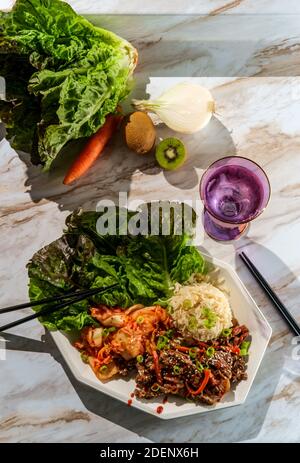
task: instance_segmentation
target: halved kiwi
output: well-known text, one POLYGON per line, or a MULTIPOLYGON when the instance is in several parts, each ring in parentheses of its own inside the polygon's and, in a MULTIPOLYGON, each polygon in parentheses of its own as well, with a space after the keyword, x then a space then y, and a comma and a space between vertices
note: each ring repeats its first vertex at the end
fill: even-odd
POLYGON ((169 170, 174 170, 181 166, 184 162, 186 158, 186 149, 182 141, 174 137, 170 137, 163 140, 157 145, 156 150, 156 159, 159 165, 163 168, 169 170))

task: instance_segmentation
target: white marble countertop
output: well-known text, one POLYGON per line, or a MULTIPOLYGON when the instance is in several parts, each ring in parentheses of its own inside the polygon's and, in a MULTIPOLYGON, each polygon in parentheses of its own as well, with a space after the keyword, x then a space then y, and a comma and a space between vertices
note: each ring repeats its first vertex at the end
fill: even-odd
MULTIPOLYGON (((78 12, 82 14, 90 13, 103 14, 192 14, 208 14, 212 15, 225 14, 295 14, 300 12, 299 0, 288 0, 284 2, 281 0, 191 0, 187 3, 182 0, 173 0, 172 2, 165 0, 153 0, 150 2, 143 2, 140 0, 132 0, 128 1, 120 0, 89 0, 88 2, 81 0, 64 0, 68 3, 78 12)), ((1 0, 1 8, 8 9, 14 4, 15 0, 1 0)))
MULTIPOLYGON (((250 48, 247 34, 255 29, 255 20, 248 31, 242 28, 248 52, 247 56, 227 54, 222 64, 218 66, 223 46, 226 52, 226 36, 223 44, 219 26, 224 16, 207 23, 197 16, 188 24, 182 17, 153 18, 145 16, 134 28, 134 17, 103 18, 104 23, 109 20, 113 28, 137 44, 140 51, 141 63, 137 73, 136 94, 144 95, 146 83, 150 94, 171 83, 169 77, 206 75, 198 81, 210 87, 218 105, 218 119, 214 119, 205 130, 195 137, 185 137, 190 153, 189 160, 179 172, 165 175, 156 168, 152 158, 141 158, 124 152, 121 144, 117 141, 86 176, 70 189, 62 185, 63 168, 46 176, 30 164, 27 155, 15 153, 4 139, 0 144, 0 202, 1 206, 0 275, 0 306, 21 302, 27 297, 26 263, 36 250, 61 235, 65 216, 76 206, 92 209, 99 199, 106 197, 116 199, 119 191, 127 191, 131 199, 185 199, 197 197, 200 174, 215 158, 234 153, 249 157, 263 166, 270 177, 272 188, 272 198, 267 210, 251 225, 248 235, 233 245, 221 245, 205 237, 203 245, 206 251, 232 264, 261 308, 273 328, 273 336, 253 386, 245 404, 226 410, 164 422, 128 407, 77 382, 72 376, 49 335, 38 322, 32 322, 9 331, 5 336, 7 348, 7 361, 1 361, 0 416, 0 442, 136 442, 148 440, 158 442, 300 442, 300 361, 293 357, 293 334, 236 257, 236 249, 246 248, 249 254, 300 322, 298 301, 300 286, 299 247, 300 221, 300 80, 297 60, 299 35, 292 14, 289 21, 280 14, 289 13, 289 3, 299 7, 299 2, 286 2, 286 11, 281 11, 282 2, 260 2, 265 12, 278 15, 281 26, 267 44, 265 40, 255 41, 250 48), (195 50, 189 42, 189 32, 194 36, 196 30, 200 44, 204 36, 211 53, 209 57, 199 53, 199 60, 194 59, 195 50), (177 50, 177 59, 168 59, 171 43, 177 50), (176 35, 170 35, 170 21, 175 21, 176 35), (162 37, 160 50, 155 41, 160 33, 162 37), (183 36, 185 50, 179 48, 183 36), (214 32, 219 38, 217 51, 214 32)), ((246 13, 258 12, 257 1, 235 1, 231 11, 248 8, 246 13)), ((116 12, 121 2, 102 2, 90 1, 89 13, 102 3, 104 12, 116 12)), ((231 2, 215 0, 201 3, 206 14, 231 2)), ((257 13, 257 35, 266 33, 257 13)), ((70 2, 82 11, 84 2, 75 0, 70 2)), ((13 318, 1 315, 1 322, 13 318)), ((102 22, 99 16, 94 18, 95 22, 102 22)))

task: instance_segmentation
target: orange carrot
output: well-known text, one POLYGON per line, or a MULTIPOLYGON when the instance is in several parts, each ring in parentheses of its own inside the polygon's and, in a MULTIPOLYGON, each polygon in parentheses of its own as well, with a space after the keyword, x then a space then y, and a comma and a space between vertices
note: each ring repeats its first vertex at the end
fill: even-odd
POLYGON ((237 355, 241 354, 240 353, 240 348, 237 346, 227 346, 226 349, 231 352, 237 355))
POLYGON ((102 152, 107 143, 120 122, 120 115, 108 115, 103 126, 94 134, 90 138, 79 155, 75 160, 69 169, 63 181, 64 185, 68 185, 79 178, 86 172, 99 156, 102 152))
POLYGON ((190 351, 190 347, 182 346, 178 345, 173 346, 178 350, 184 352, 188 352, 190 351))
POLYGON ((201 393, 205 388, 210 378, 210 375, 211 373, 209 369, 205 369, 204 372, 204 378, 197 390, 192 390, 186 382, 186 386, 188 390, 191 395, 197 395, 201 393))
POLYGON ((159 358, 156 350, 153 350, 152 353, 156 375, 158 382, 161 383, 162 379, 161 377, 161 373, 159 363, 159 358))

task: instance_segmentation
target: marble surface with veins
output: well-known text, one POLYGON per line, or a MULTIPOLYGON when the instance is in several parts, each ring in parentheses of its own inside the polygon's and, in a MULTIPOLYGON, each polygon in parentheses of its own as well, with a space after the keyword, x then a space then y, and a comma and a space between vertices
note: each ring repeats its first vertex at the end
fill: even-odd
MULTIPOLYGON (((233 244, 222 245, 206 237, 202 245, 207 252, 232 264, 273 327, 272 339, 246 402, 240 406, 203 415, 163 421, 128 407, 77 382, 73 377, 48 333, 35 321, 11 330, 4 335, 6 342, 6 360, 0 360, 1 372, 0 442, 146 442, 300 442, 300 360, 292 333, 236 256, 236 250, 245 249, 300 323, 299 299, 300 281, 299 251, 300 217, 300 78, 298 74, 299 32, 296 27, 298 16, 292 14, 292 5, 299 10, 299 2, 280 2, 275 1, 197 2, 203 9, 193 16, 182 16, 178 1, 173 3, 176 16, 131 16, 134 2, 128 2, 128 10, 121 11, 121 2, 88 2, 70 1, 82 13, 128 13, 129 16, 90 16, 96 24, 110 24, 112 29, 134 42, 139 48, 140 64, 137 70, 135 95, 155 95, 177 81, 192 79, 209 87, 217 103, 217 114, 206 128, 195 136, 183 136, 189 151, 189 159, 179 171, 164 174, 156 165, 151 156, 141 157, 127 151, 117 137, 104 155, 86 175, 72 187, 61 184, 68 157, 51 174, 43 174, 39 167, 31 166, 28 154, 15 152, 4 139, 0 144, 0 189, 1 229, 0 252, 0 306, 21 302, 27 298, 26 264, 36 250, 61 235, 65 217, 78 205, 90 210, 103 198, 117 199, 120 191, 128 192, 130 199, 197 199, 200 175, 213 160, 226 155, 237 154, 248 157, 262 165, 270 178, 273 193, 268 208, 251 226, 247 236, 233 244), (255 18, 248 28, 241 27, 239 37, 233 28, 244 14, 255 18), (277 34, 267 36, 263 15, 279 22, 267 26, 277 34), (230 53, 229 42, 244 45, 244 51, 230 53), (199 17, 219 8, 221 13, 199 17)), ((1 324, 21 314, 1 315, 1 324)), ((160 126, 158 136, 165 136, 171 132, 160 126)), ((30 308, 23 312, 30 315, 30 308)))
MULTIPOLYGON (((191 0, 188 3, 181 0, 173 0, 172 2, 165 0, 153 0, 147 3, 136 0, 131 0, 126 2, 123 0, 89 0, 87 3, 82 0, 66 0, 74 9, 82 14, 88 13, 94 13, 101 14, 105 13, 116 14, 137 14, 141 13, 150 14, 207 14, 211 15, 226 14, 264 14, 268 13, 283 14, 294 14, 300 12, 300 6, 298 0, 288 0, 284 2, 281 0, 191 0)), ((3 9, 8 9, 14 4, 15 0, 1 0, 1 5, 3 9)))

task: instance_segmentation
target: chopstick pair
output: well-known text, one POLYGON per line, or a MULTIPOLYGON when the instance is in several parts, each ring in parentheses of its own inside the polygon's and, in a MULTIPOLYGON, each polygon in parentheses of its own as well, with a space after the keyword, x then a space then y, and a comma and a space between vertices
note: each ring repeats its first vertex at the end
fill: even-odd
POLYGON ((105 288, 95 288, 95 289, 70 292, 60 295, 55 296, 37 301, 25 303, 7 307, 0 309, 0 314, 14 311, 19 310, 25 308, 37 306, 59 301, 65 301, 58 304, 49 306, 42 309, 40 311, 33 314, 9 323, 2 326, 0 326, 0 332, 1 332, 29 321, 42 316, 48 315, 58 310, 65 308, 73 303, 78 302, 96 294, 102 293, 117 286, 117 284, 113 284, 105 288))
POLYGON ((296 320, 293 317, 282 301, 279 298, 259 271, 244 252, 240 252, 239 256, 252 274, 266 294, 273 303, 274 305, 280 312, 292 329, 296 334, 296 335, 300 336, 300 327, 296 320))

